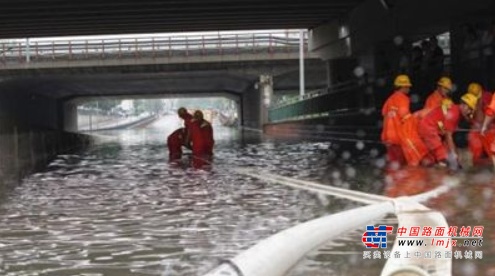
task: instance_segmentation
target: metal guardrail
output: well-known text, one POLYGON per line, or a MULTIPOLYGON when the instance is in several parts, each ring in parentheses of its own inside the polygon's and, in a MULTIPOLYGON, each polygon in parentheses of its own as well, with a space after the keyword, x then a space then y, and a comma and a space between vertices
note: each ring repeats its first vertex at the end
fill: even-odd
MULTIPOLYGON (((42 40, 7 42, 0 43, 0 63, 32 63, 48 61, 72 61, 102 59, 116 59, 150 57, 201 56, 243 54, 278 53, 291 53, 298 52, 299 46, 299 31, 286 31, 284 32, 237 34, 199 35, 162 36, 127 38, 91 39, 83 40, 79 39, 46 41, 42 40)), ((305 51, 308 51, 307 34, 305 40, 305 51)))
POLYGON ((296 97, 285 101, 275 106, 269 110, 269 118, 270 122, 274 122, 317 118, 324 117, 328 117, 331 113, 354 112, 363 106, 364 98, 364 87, 359 85, 357 82, 349 82, 344 85, 340 85, 333 88, 327 89, 326 88, 312 91, 306 94, 302 98, 296 97))

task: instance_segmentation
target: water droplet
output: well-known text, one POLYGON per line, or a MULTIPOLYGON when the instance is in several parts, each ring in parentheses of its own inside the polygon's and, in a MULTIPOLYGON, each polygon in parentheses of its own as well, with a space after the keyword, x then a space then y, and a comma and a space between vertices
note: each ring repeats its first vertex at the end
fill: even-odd
POLYGON ((484 217, 484 213, 481 209, 478 209, 474 210, 472 215, 474 219, 479 220, 477 221, 481 221, 484 217))
POLYGON ((359 140, 356 144, 356 148, 359 150, 363 150, 365 146, 364 142, 360 141, 359 140))
POLYGON ((347 167, 346 170, 346 175, 351 178, 354 178, 356 175, 356 169, 352 167, 347 167))
POLYGON ((365 71, 363 67, 360 66, 356 67, 353 71, 354 75, 357 77, 362 77, 364 75, 365 71))
POLYGON ((493 195, 493 190, 490 188, 484 188, 482 194, 485 201, 490 201, 493 195))
POLYGON ((466 196, 464 195, 459 195, 459 197, 457 197, 456 202, 457 206, 461 208, 466 207, 468 204, 468 200, 466 196))
POLYGON ((470 262, 462 265, 460 271, 461 269, 461 275, 477 275, 477 269, 475 264, 471 262, 470 262))
POLYGON ((348 151, 344 151, 342 155, 342 157, 344 160, 348 160, 351 156, 351 153, 348 151))
POLYGON ((401 36, 395 36, 393 40, 394 44, 397 46, 399 46, 403 44, 404 40, 405 39, 401 36))
POLYGON ((375 166, 379 168, 381 168, 385 167, 386 163, 385 159, 381 158, 379 158, 375 160, 375 166))

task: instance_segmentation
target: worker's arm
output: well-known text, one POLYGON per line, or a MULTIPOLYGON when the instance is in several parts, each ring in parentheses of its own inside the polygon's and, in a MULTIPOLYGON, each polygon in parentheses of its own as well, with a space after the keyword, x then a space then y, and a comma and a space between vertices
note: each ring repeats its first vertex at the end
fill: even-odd
POLYGON ((494 116, 489 116, 485 115, 483 123, 481 129, 481 135, 485 135, 486 131, 493 120, 494 116))
POLYGON ((490 103, 486 108, 484 111, 485 115, 485 116, 481 130, 481 134, 484 135, 490 124, 495 116, 495 96, 492 96, 490 103))
POLYGON ((449 151, 450 152, 457 155, 457 148, 454 142, 453 135, 453 133, 451 132, 446 132, 445 135, 447 147, 448 147, 449 151))
POLYGON ((448 155, 448 160, 451 168, 456 170, 462 168, 462 166, 459 159, 459 154, 453 138, 453 132, 448 131, 450 132, 446 132, 445 137, 449 152, 448 155))

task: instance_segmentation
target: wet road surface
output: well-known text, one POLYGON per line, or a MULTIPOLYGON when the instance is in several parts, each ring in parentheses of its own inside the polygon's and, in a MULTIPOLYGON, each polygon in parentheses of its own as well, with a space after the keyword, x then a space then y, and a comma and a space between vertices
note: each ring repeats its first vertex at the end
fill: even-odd
MULTIPOLYGON (((445 173, 434 170, 420 170, 385 174, 380 161, 369 161, 361 164, 335 163, 329 161, 330 142, 291 140, 277 140, 215 126, 216 152, 213 166, 204 170, 191 169, 185 156, 182 164, 168 164, 165 138, 181 123, 173 116, 167 116, 142 129, 97 133, 101 141, 83 154, 58 156, 44 171, 25 178, 20 185, 6 196, 0 204, 0 275, 82 275, 86 276, 109 275, 202 275, 217 265, 220 261, 234 256, 258 241, 284 229, 321 216, 356 207, 361 205, 347 200, 315 194, 261 181, 232 172, 236 168, 258 168, 263 171, 371 193, 393 196, 418 193, 440 184, 445 173)), ((495 209, 494 184, 490 173, 480 170, 461 175, 463 186, 427 204, 443 213, 452 225, 485 225, 483 260, 454 260, 454 275, 495 275, 494 258, 495 209)), ((385 260, 363 260, 363 246, 361 239, 364 226, 310 253, 288 275, 379 275, 385 260)), ((389 217, 379 223, 396 223, 395 217, 389 217)))

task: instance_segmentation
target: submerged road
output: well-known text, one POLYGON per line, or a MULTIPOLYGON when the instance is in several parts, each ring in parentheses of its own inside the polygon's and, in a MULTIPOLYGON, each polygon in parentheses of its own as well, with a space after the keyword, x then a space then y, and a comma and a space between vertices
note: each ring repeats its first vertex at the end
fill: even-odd
MULTIPOLYGON (((220 261, 234 256, 259 240, 299 223, 361 205, 344 199, 320 195, 258 180, 235 172, 236 168, 254 168, 260 171, 388 196, 420 193, 440 184, 445 173, 437 170, 411 169, 387 174, 381 167, 383 163, 370 157, 360 162, 350 162, 358 157, 344 156, 347 161, 336 164, 328 161, 330 142, 321 141, 281 140, 215 126, 216 152, 213 166, 207 170, 190 169, 186 156, 182 165, 168 163, 165 142, 167 135, 181 125, 175 116, 165 116, 145 128, 119 131, 98 132, 99 142, 81 154, 60 156, 43 171, 24 178, 21 184, 0 200, 0 275, 114 276, 139 275, 202 275, 217 265, 220 261)), ((493 176, 481 169, 460 175, 462 186, 427 204, 431 207, 442 211, 450 225, 467 226, 483 225, 485 229, 483 248, 483 259, 471 259, 454 260, 454 275, 495 275, 495 201, 493 176)), ((311 253, 294 268, 290 275, 379 275, 385 260, 363 260, 364 247, 361 241, 364 226, 311 253)), ((394 224, 396 219, 392 217, 380 223, 394 224)))

